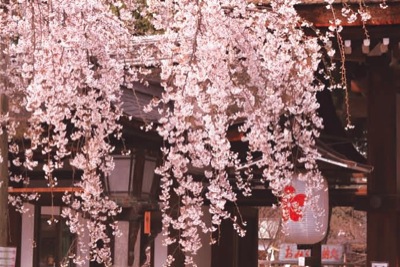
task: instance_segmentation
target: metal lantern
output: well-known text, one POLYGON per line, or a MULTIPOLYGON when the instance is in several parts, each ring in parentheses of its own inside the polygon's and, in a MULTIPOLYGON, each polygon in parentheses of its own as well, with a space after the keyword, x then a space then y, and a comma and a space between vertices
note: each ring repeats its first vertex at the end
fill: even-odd
POLYGON ((157 191, 159 179, 155 179, 155 169, 157 165, 157 153, 151 154, 152 151, 136 150, 130 156, 114 156, 115 167, 109 176, 105 177, 105 191, 111 199, 123 208, 119 221, 127 221, 126 223, 122 223, 124 228, 124 233, 127 238, 117 242, 116 247, 120 250, 115 252, 114 260, 121 266, 131 266, 140 262, 144 251, 151 240, 158 234, 159 230, 150 228, 151 225, 155 225, 155 220, 162 222, 160 218, 155 217, 159 209, 158 204, 157 191), (126 258, 121 248, 126 249, 126 258), (145 233, 142 235, 143 222, 145 233), (153 214, 154 219, 148 215, 153 214), (150 240, 147 236, 151 236, 150 240))
POLYGON ((281 200, 282 218, 283 230, 285 234, 285 243, 308 244, 314 244, 319 242, 326 236, 328 225, 329 201, 328 186, 326 181, 323 177, 323 182, 320 188, 312 188, 308 195, 306 192, 306 181, 301 181, 297 176, 292 179, 291 184, 285 187, 282 199, 281 200))
POLYGON ((143 151, 138 151, 128 156, 114 156, 115 167, 110 176, 105 177, 105 192, 122 207, 131 207, 144 204, 153 204, 153 202, 157 202, 154 191, 157 186, 155 179, 154 180, 155 175, 154 171, 157 164, 157 159, 155 156, 145 155, 143 151))

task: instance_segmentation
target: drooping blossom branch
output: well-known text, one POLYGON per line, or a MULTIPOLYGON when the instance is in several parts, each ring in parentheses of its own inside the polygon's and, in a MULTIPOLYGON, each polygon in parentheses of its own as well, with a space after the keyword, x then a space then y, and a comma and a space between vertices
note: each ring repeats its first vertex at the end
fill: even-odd
MULTIPOLYGON (((336 40, 338 49, 337 49, 339 60, 340 82, 331 87, 330 89, 335 88, 343 89, 345 94, 345 110, 346 112, 345 117, 346 123, 345 130, 353 129, 352 120, 351 121, 350 111, 347 75, 345 64, 346 61, 345 46, 341 33, 343 29, 343 20, 350 24, 355 23, 358 19, 361 23, 364 32, 365 40, 370 41, 370 36, 367 29, 366 24, 373 17, 367 5, 367 1, 361 0, 354 1, 355 7, 346 2, 340 3, 342 5, 341 12, 336 12, 334 6, 335 5, 340 4, 334 0, 324 0, 327 9, 331 14, 333 19, 329 20, 330 25, 328 29, 329 29, 336 40)), ((380 9, 384 9, 388 8, 387 2, 383 0, 379 4, 380 9)))
MULTIPOLYGON (((248 196, 251 191, 252 162, 263 171, 262 178, 278 197, 289 183, 298 163, 303 164, 308 171, 302 178, 308 182, 310 192, 321 185, 321 177, 316 168, 317 153, 314 142, 323 124, 317 113, 316 93, 323 88, 316 80, 314 75, 322 59, 321 46, 327 45, 327 39, 306 35, 303 30, 310 25, 301 20, 294 8, 297 1, 287 0, 272 0, 269 9, 260 9, 244 0, 222 1, 194 0, 164 1, 148 0, 147 10, 154 18, 153 24, 165 37, 158 45, 162 84, 165 90, 161 99, 154 105, 162 110, 158 131, 168 145, 163 148, 165 162, 158 170, 162 177, 163 224, 168 243, 177 242, 186 255, 186 264, 194 264, 192 257, 201 246, 199 231, 210 233, 216 231, 223 220, 231 220, 240 235, 244 234, 244 222, 226 209, 228 203, 237 201, 238 191, 248 196), (242 156, 233 151, 227 133, 228 127, 237 125, 250 149, 244 160, 242 156), (210 223, 204 222, 202 206, 207 199, 212 219, 210 223), (172 195, 176 195, 179 204, 177 217, 172 216, 172 195), (200 179, 191 174, 192 169, 203 170, 204 179, 200 179), (171 236, 171 228, 179 233, 179 237, 171 236), (231 169, 238 170, 235 175, 230 173, 231 169), (249 166, 244 171, 240 171, 243 165, 249 166)), ((131 54, 132 12, 136 7, 128 1, 96 0, 44 1, 13 0, 0 2, 0 37, 1 53, 7 57, 7 67, 1 70, 0 76, 8 78, 2 92, 11 96, 10 116, 0 118, 7 123, 11 153, 15 154, 12 164, 30 170, 38 167, 32 153, 43 152, 45 177, 51 188, 58 183, 53 171, 62 167, 68 159, 72 166, 83 171, 79 185, 83 191, 63 198, 70 208, 63 211, 63 216, 67 218, 72 232, 84 234, 78 212, 84 212, 89 219, 86 225, 90 236, 91 259, 111 265, 106 223, 109 217, 115 216, 119 209, 114 202, 104 197, 100 177, 109 173, 113 167, 111 153, 114 147, 107 141, 110 135, 121 136, 121 126, 116 122, 121 115, 121 84, 129 87, 130 81, 136 79, 136 72, 123 63, 125 59, 142 62, 151 54, 131 54), (22 148, 12 140, 17 137, 17 127, 25 127, 25 139, 29 141, 30 148, 22 148), (24 126, 13 120, 15 113, 26 115, 28 123, 24 126)), ((24 176, 14 176, 15 181, 22 180, 24 176)), ((167 265, 174 259, 171 254, 167 265)))
MULTIPOLYGON (((83 172, 77 184, 83 190, 64 198, 65 202, 71 206, 63 211, 62 216, 68 219, 67 223, 73 233, 88 233, 90 242, 85 246, 90 252, 90 260, 104 262, 107 266, 111 265, 108 231, 109 218, 114 216, 121 210, 114 201, 104 197, 101 177, 107 176, 114 167, 110 154, 114 148, 108 140, 112 136, 119 138, 121 134, 121 126, 118 121, 122 114, 121 105, 121 85, 129 86, 129 81, 135 79, 135 72, 124 64, 124 58, 129 56, 131 35, 123 21, 132 20, 129 12, 125 12, 121 2, 94 0, 80 1, 26 1, 2 1, 0 20, 0 33, 3 50, 10 60, 4 74, 8 79, 8 87, 3 91, 11 96, 19 98, 23 103, 10 103, 12 117, 17 118, 26 115, 27 122, 23 129, 29 147, 20 148, 17 142, 12 141, 15 135, 10 135, 10 152, 16 154, 13 163, 30 171, 38 166, 33 154, 38 152, 43 154, 43 170, 49 187, 53 188, 58 184, 54 171, 62 168, 68 160, 72 167, 83 172), (87 219, 86 225, 82 225, 76 218, 78 211, 87 219), (113 13, 110 4, 118 10, 118 16, 113 13), (17 157, 23 149, 25 153, 22 157, 17 157), (83 232, 81 226, 88 230, 83 232)), ((16 126, 9 123, 11 133, 16 126)), ((15 202, 16 198, 10 197, 10 202, 15 202)))
POLYGON ((263 169, 263 180, 267 182, 275 195, 279 196, 285 186, 289 184, 297 163, 303 163, 310 172, 302 178, 308 180, 311 188, 320 186, 321 177, 316 169, 316 152, 314 140, 323 124, 316 112, 318 105, 315 94, 323 87, 315 81, 315 72, 322 58, 318 38, 305 35, 302 27, 306 27, 294 9, 295 1, 280 0, 271 2, 271 9, 261 10, 245 1, 148 1, 149 9, 155 16, 155 27, 165 31, 166 41, 160 44, 161 58, 161 78, 165 91, 161 100, 162 114, 158 131, 168 145, 164 150, 165 161, 158 171, 162 176, 163 224, 167 237, 167 243, 178 242, 182 251, 186 253, 185 264, 195 264, 192 257, 201 246, 198 231, 215 232, 223 219, 231 219, 239 234, 244 234, 243 223, 227 210, 227 203, 237 201, 237 189, 246 194, 251 192, 249 180, 239 172, 233 178, 227 170, 237 168, 244 163, 232 149, 226 132, 231 125, 238 125, 244 136, 242 141, 248 143, 249 152, 246 158, 248 162, 254 161, 255 152, 261 155, 261 160, 257 160, 257 166, 263 169), (213 217, 210 224, 204 223, 202 207, 206 199, 209 203, 209 211, 213 217), (204 180, 197 180, 191 173, 191 168, 204 169, 204 180), (173 216, 173 200, 172 193, 176 195, 179 202, 178 217, 173 216), (172 228, 180 233, 180 237, 170 237, 172 228), (297 149, 302 152, 297 155, 292 152, 297 149))

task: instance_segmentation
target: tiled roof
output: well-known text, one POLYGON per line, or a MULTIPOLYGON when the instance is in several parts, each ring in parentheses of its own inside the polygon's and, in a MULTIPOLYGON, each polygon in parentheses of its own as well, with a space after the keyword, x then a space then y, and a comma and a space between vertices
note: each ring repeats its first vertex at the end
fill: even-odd
POLYGON ((122 99, 123 103, 122 107, 124 112, 125 113, 135 119, 140 120, 145 120, 148 122, 156 122, 161 117, 156 109, 151 111, 147 113, 143 110, 145 106, 149 104, 153 97, 158 97, 161 95, 162 89, 160 86, 148 85, 150 86, 145 86, 139 83, 135 83, 133 90, 127 89, 123 89, 123 94, 122 99))

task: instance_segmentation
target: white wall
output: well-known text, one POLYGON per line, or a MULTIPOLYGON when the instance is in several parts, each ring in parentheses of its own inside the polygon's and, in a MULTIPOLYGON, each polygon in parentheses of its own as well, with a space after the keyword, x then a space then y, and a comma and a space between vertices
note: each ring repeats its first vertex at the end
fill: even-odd
POLYGON ((167 258, 167 247, 162 245, 162 242, 164 238, 164 237, 161 232, 160 234, 158 234, 154 242, 154 266, 157 267, 163 266, 167 258))
POLYGON ((118 221, 118 226, 123 236, 115 237, 114 250, 114 267, 127 267, 128 265, 128 250, 129 228, 129 222, 125 221, 118 221))
POLYGON ((22 218, 21 241, 21 266, 26 267, 33 267, 33 249, 35 245, 34 234, 34 226, 35 222, 34 213, 35 206, 25 202, 24 206, 30 210, 23 214, 22 213, 22 218))
POLYGON ((58 206, 41 206, 41 215, 52 215, 56 216, 60 215, 60 210, 62 209, 58 206))
POLYGON ((79 221, 83 226, 84 224, 84 235, 79 235, 78 237, 77 256, 78 258, 82 259, 86 259, 84 263, 84 264, 78 266, 83 267, 89 267, 90 262, 89 261, 89 255, 87 250, 83 251, 79 246, 80 243, 87 244, 89 243, 90 239, 88 232, 88 230, 86 226, 86 222, 87 220, 81 217, 79 217, 79 221))

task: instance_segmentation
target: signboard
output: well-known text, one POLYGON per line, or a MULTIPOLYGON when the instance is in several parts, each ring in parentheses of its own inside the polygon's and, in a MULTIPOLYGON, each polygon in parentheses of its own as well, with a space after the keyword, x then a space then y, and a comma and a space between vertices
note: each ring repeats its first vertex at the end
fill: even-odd
MULTIPOLYGON (((301 250, 297 249, 297 244, 285 243, 280 245, 279 256, 279 261, 286 263, 298 263, 300 257, 311 257, 311 250, 301 250)), ((328 264, 343 263, 343 255, 344 251, 342 245, 321 245, 321 260, 323 264, 328 264)))
POLYGON ((343 259, 344 249, 342 245, 322 245, 321 250, 321 257, 322 263, 330 264, 339 263, 343 263, 343 259))
POLYGON ((285 243, 280 245, 279 254, 279 259, 281 262, 288 263, 298 263, 299 256, 300 257, 310 257, 311 255, 311 250, 298 250, 296 244, 289 243, 285 243))
POLYGON ((151 212, 149 211, 145 211, 144 214, 144 234, 151 234, 151 212))
POLYGON ((387 267, 390 265, 386 262, 371 262, 371 266, 374 267, 387 267))
POLYGON ((0 247, 0 267, 15 267, 16 259, 16 248, 14 247, 0 247))

